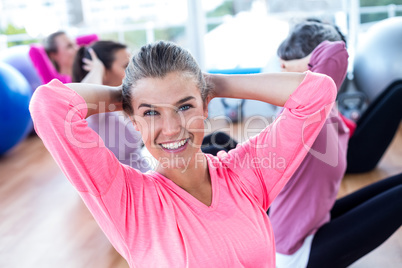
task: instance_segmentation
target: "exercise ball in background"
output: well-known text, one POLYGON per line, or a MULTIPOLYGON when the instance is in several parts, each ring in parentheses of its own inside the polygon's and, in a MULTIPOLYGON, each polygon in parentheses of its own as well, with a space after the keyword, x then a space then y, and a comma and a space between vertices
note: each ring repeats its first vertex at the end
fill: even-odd
POLYGON ((30 85, 32 93, 39 85, 43 84, 33 64, 29 55, 30 45, 20 45, 11 47, 4 51, 0 55, 0 61, 4 62, 10 65, 19 71, 23 75, 30 85))
POLYGON ((29 104, 32 94, 31 88, 28 82, 22 74, 13 67, 0 61, 0 155, 2 155, 26 138, 32 129, 32 122, 29 110, 29 104))
POLYGON ((367 32, 365 37, 359 41, 356 52, 354 63, 354 79, 357 89, 365 93, 371 102, 390 85, 394 81, 402 79, 402 17, 395 17, 383 20, 373 25, 367 32))

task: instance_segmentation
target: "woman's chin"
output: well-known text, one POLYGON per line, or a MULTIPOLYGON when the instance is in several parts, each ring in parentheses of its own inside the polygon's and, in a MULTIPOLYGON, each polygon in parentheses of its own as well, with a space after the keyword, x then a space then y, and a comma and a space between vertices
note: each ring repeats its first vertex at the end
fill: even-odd
POLYGON ((191 162, 191 156, 190 158, 186 158, 181 156, 175 155, 176 156, 168 157, 163 157, 158 159, 158 163, 156 171, 157 170, 163 170, 172 169, 183 170, 187 170, 191 162))
POLYGON ((196 153, 189 156, 180 155, 176 154, 169 157, 160 157, 158 160, 157 171, 159 170, 174 169, 180 170, 183 172, 187 171, 190 167, 190 169, 197 168, 197 165, 203 166, 205 164, 204 162, 205 158, 204 154, 200 151, 196 153))

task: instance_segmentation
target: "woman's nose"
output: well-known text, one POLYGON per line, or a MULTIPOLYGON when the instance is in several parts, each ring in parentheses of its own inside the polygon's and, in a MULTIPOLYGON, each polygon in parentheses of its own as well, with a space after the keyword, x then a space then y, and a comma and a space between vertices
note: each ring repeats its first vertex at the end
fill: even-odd
POLYGON ((182 122, 183 118, 181 118, 180 114, 176 114, 178 113, 174 114, 164 118, 163 121, 163 127, 162 132, 165 136, 170 137, 179 138, 179 135, 182 128, 182 122))

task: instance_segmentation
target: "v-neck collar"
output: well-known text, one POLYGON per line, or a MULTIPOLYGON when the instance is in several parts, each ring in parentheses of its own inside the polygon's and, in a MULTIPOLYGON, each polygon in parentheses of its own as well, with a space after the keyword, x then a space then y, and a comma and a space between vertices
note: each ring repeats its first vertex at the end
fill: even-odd
POLYGON ((216 167, 215 169, 213 161, 216 161, 212 155, 203 154, 207 160, 208 170, 210 175, 212 192, 212 201, 210 206, 205 205, 205 204, 186 191, 176 184, 174 182, 158 172, 152 170, 151 172, 158 180, 163 182, 166 185, 173 191, 175 192, 181 197, 187 200, 191 205, 203 210, 210 211, 215 210, 218 204, 219 200, 219 185, 217 181, 217 176, 216 167))

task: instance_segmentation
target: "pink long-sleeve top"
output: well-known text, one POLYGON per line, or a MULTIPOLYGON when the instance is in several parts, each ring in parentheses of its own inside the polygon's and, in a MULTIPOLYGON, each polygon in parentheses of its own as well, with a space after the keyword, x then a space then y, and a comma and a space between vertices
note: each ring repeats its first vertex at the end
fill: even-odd
MULTIPOLYGON (((330 211, 334 204, 346 167, 346 156, 349 137, 349 130, 334 105, 329 116, 311 149, 290 180, 272 204, 269 213, 275 236, 277 253, 288 255, 293 254, 300 249, 307 237, 314 234, 319 228, 330 220, 330 211)), ((348 63, 348 54, 344 42, 334 42, 324 41, 313 51, 310 59, 309 68, 312 72, 322 73, 331 76, 339 89, 346 75, 348 63)))
POLYGON ((142 173, 131 167, 121 164, 105 146, 97 134, 86 125, 87 106, 83 98, 57 80, 38 88, 32 98, 30 108, 36 131, 66 176, 78 191, 99 225, 115 248, 127 261, 130 267, 275 267, 275 249, 273 233, 266 211, 271 203, 300 164, 321 128, 336 96, 336 86, 328 76, 307 73, 303 81, 286 103, 283 115, 257 135, 240 145, 222 158, 206 155, 212 186, 212 202, 210 206, 205 205, 167 178, 154 171, 142 173))

